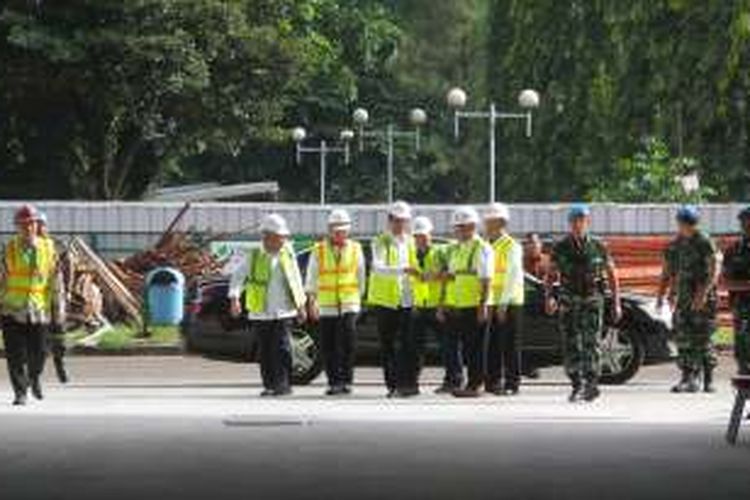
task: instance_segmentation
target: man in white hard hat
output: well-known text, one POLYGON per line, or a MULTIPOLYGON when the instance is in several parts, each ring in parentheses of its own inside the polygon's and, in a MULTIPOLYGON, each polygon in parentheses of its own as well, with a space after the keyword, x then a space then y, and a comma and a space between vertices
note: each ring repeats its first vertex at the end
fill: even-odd
POLYGON ((412 309, 414 304, 412 275, 416 272, 417 262, 416 247, 413 238, 409 232, 412 215, 411 208, 405 201, 397 201, 389 208, 388 215, 387 229, 372 241, 372 264, 368 290, 368 304, 374 308, 381 345, 381 358, 388 397, 401 396, 407 397, 417 395, 419 390, 407 374, 414 373, 416 369, 414 357, 401 355, 405 347, 408 352, 415 343, 412 321, 412 309), (402 348, 402 352, 397 351, 399 344, 402 348))
POLYGON ((244 289, 245 311, 252 327, 256 332, 259 342, 261 376, 264 388, 260 396, 283 396, 291 393, 291 377, 292 359, 290 337, 295 318, 300 322, 305 322, 305 295, 301 275, 293 249, 287 240, 290 235, 290 231, 284 218, 277 214, 269 214, 263 219, 260 229, 262 237, 261 246, 249 251, 247 259, 239 265, 232 275, 229 288, 230 310, 234 317, 241 316, 243 309, 239 299, 244 289))
POLYGON ((492 245, 494 256, 494 274, 492 282, 492 303, 487 360, 487 376, 484 389, 489 393, 500 395, 516 395, 519 391, 521 378, 520 371, 521 360, 518 346, 521 336, 521 327, 524 299, 523 247, 506 231, 511 216, 508 207, 500 203, 492 203, 484 213, 485 238, 492 245))
POLYGON ((479 216, 475 209, 468 207, 460 207, 453 214, 452 221, 457 242, 447 248, 447 279, 443 296, 443 307, 439 312, 440 318, 447 318, 448 326, 447 344, 448 356, 451 360, 448 370, 450 383, 457 387, 452 393, 458 397, 477 397, 484 378, 484 360, 483 349, 489 318, 490 286, 493 275, 493 250, 478 234, 479 216), (463 371, 460 362, 462 349, 468 369, 468 380, 465 388, 459 388, 463 380, 463 371))
POLYGON ((365 292, 366 280, 366 264, 360 244, 349 237, 351 226, 351 218, 345 210, 335 209, 328 216, 328 235, 315 245, 310 255, 306 277, 306 288, 310 320, 320 323, 321 346, 325 363, 325 369, 328 381, 327 395, 334 396, 350 394, 352 390, 355 356, 356 328, 357 318, 361 310, 361 299, 365 292))
MULTIPOLYGON (((413 386, 418 387, 418 379, 421 368, 424 344, 426 340, 428 331, 434 332, 441 347, 441 352, 443 359, 443 365, 447 366, 445 355, 445 330, 442 323, 437 321, 437 309, 441 301, 443 289, 442 279, 446 268, 445 245, 434 244, 432 236, 433 225, 430 219, 421 215, 413 220, 413 234, 416 246, 417 261, 416 266, 417 273, 414 277, 413 285, 414 305, 414 336, 416 343, 412 349, 404 349, 404 357, 412 357, 417 361, 403 364, 415 367, 415 371, 404 375, 410 377, 413 386)), ((435 393, 451 392, 453 388, 448 378, 446 371, 442 386, 437 389, 435 393)))

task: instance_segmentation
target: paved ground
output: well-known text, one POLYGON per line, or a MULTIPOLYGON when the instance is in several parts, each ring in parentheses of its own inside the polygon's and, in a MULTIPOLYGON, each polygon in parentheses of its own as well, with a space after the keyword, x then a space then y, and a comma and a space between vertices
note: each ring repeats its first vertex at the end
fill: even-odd
MULTIPOLYGON (((0 377, 0 498, 294 498, 538 498, 666 498, 738 498, 750 492, 750 423, 741 444, 733 448, 724 445, 723 435, 733 396, 726 380, 732 366, 725 361, 717 395, 678 396, 667 393, 675 373, 672 367, 649 367, 630 385, 606 389, 603 399, 589 406, 566 403, 567 388, 558 369, 544 371, 542 379, 526 384, 521 397, 460 400, 428 394, 412 400, 385 400, 377 369, 360 369, 355 395, 345 399, 324 399, 322 381, 296 391, 293 397, 271 401, 259 398, 256 367, 180 358, 76 358, 70 361, 75 383, 63 388, 50 381, 46 401, 21 409, 2 404, 11 397, 4 374, 0 377)), ((436 384, 439 373, 429 369, 427 383, 436 384)))

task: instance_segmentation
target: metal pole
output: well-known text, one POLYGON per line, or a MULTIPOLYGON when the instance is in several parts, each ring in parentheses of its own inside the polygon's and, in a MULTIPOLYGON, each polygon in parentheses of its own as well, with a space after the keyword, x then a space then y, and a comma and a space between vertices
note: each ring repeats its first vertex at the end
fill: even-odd
POLYGON ((326 160, 327 154, 326 141, 321 139, 320 148, 320 205, 325 205, 326 201, 326 160))
POLYGON ((387 173, 388 195, 388 202, 389 204, 393 203, 394 189, 394 142, 393 125, 388 125, 387 130, 387 173))
POLYGON ((489 202, 492 203, 496 201, 496 147, 496 124, 497 118, 496 107, 493 102, 490 106, 490 111, 489 115, 490 121, 490 170, 489 181, 490 187, 489 202))

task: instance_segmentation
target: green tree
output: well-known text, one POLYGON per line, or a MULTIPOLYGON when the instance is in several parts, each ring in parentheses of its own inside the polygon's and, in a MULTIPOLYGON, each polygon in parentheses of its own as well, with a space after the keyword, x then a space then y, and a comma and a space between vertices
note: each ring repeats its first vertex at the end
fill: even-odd
MULTIPOLYGON (((280 138, 286 110, 306 85, 330 64, 331 50, 313 34, 298 33, 288 25, 288 10, 297 3, 266 0, 189 0, 177 3, 166 0, 117 1, 113 0, 70 0, 44 3, 9 2, 0 19, 3 36, 0 57, 4 133, 12 147, 3 162, 9 170, 38 172, 62 169, 71 196, 90 198, 127 198, 139 196, 150 183, 180 168, 185 159, 208 152, 237 157, 250 141, 271 141, 280 138)), ((35 194, 46 196, 44 188, 35 194)))
POLYGON ((683 177, 695 173, 697 165, 694 159, 688 158, 672 157, 668 148, 664 142, 655 138, 649 138, 644 141, 643 149, 637 152, 631 157, 622 158, 616 161, 615 166, 606 177, 600 178, 585 197, 596 202, 627 202, 631 203, 648 202, 656 203, 663 202, 696 202, 708 199, 716 194, 709 186, 699 186, 697 190, 686 190, 681 181, 683 177))

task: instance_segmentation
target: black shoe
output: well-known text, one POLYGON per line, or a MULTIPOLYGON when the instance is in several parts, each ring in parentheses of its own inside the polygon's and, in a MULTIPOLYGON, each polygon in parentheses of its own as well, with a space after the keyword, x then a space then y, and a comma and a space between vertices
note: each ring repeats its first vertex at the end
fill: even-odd
POLYGON ((679 382, 671 388, 671 393, 695 393, 699 391, 699 386, 695 379, 695 375, 689 372, 685 372, 679 382))
POLYGON ((292 390, 291 387, 285 387, 281 388, 275 389, 272 392, 272 396, 278 397, 281 396, 287 396, 292 394, 292 390))
POLYGON ((497 396, 500 396, 504 394, 504 391, 499 387, 495 384, 485 384, 484 391, 485 393, 497 396))
POLYGON ((519 394, 520 390, 521 389, 517 386, 506 386, 503 390, 503 394, 507 396, 515 396, 519 394))
POLYGON ((352 389, 350 385, 344 385, 341 390, 342 394, 347 395, 353 394, 352 393, 352 389))
POLYGON ((452 393, 457 387, 454 386, 449 384, 442 384, 442 385, 438 387, 434 390, 434 394, 452 394, 452 393))
POLYGON ((713 384, 713 367, 708 367, 704 369, 703 388, 703 393, 712 393, 717 392, 713 384))
POLYGON ((25 406, 27 403, 27 396, 25 395, 16 395, 16 396, 13 402, 13 406, 25 406))
POLYGON ((397 391, 399 396, 402 397, 406 398, 418 396, 420 393, 420 391, 418 387, 407 387, 409 388, 404 388, 400 389, 397 391))
POLYGON ((597 399, 600 395, 600 391, 597 385, 593 383, 587 383, 584 388, 582 394, 582 399, 587 402, 592 402, 597 399))
POLYGON ((55 359, 54 365, 56 373, 58 380, 61 384, 67 384, 69 381, 69 377, 65 368, 63 361, 60 359, 55 359))
POLYGON ((275 395, 275 391, 272 389, 264 389, 260 394, 261 397, 270 397, 275 395))
POLYGON ((44 397, 40 381, 36 379, 32 381, 31 388, 31 392, 34 397, 38 400, 42 400, 45 398, 44 397))
POLYGON ((337 396, 343 394, 345 394, 345 390, 343 386, 337 385, 333 386, 330 386, 326 392, 325 394, 328 396, 337 396))
POLYGON ((582 391, 580 386, 574 386, 568 398, 568 402, 575 403, 581 400, 582 396, 582 391))
POLYGON ((478 387, 470 386, 465 387, 467 388, 459 389, 455 389, 452 393, 454 397, 461 398, 477 398, 481 396, 480 392, 478 387))
POLYGON ((386 398, 391 399, 397 397, 399 394, 396 388, 389 388, 386 394, 386 398))

